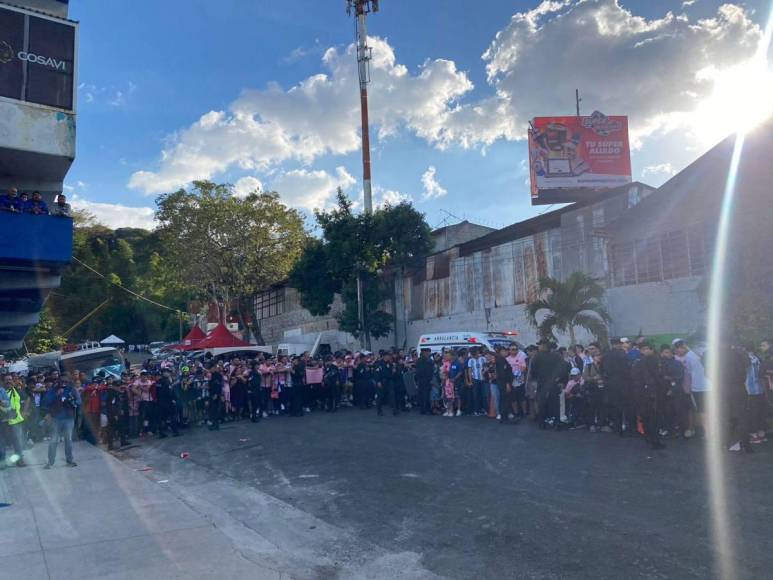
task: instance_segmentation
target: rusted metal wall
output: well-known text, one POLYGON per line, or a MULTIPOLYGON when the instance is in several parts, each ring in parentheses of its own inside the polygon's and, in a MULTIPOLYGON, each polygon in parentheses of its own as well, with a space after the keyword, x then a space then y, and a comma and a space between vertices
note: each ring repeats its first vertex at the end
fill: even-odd
POLYGON ((434 265, 439 258, 432 256, 426 262, 426 281, 406 279, 406 284, 411 286, 410 320, 427 319, 472 312, 528 302, 536 298, 540 279, 547 276, 561 277, 561 230, 553 229, 480 251, 468 256, 451 258, 448 277, 432 279, 436 272, 434 265), (423 308, 417 308, 419 299, 423 308))

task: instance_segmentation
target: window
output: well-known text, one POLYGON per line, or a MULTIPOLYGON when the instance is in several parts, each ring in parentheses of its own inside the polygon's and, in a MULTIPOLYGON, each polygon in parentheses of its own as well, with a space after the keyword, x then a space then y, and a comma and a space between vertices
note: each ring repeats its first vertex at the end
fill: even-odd
POLYGON ((642 283, 660 281, 662 280, 661 271, 661 249, 659 239, 655 237, 652 237, 647 239, 636 242, 636 250, 637 282, 642 283))
POLYGON ((688 241, 690 268, 691 275, 699 276, 705 274, 706 258, 706 248, 704 242, 704 232, 702 226, 694 226, 688 229, 688 241))
POLYGON ((634 247, 632 242, 627 242, 614 245, 612 253, 612 260, 613 282, 614 286, 621 286, 636 284, 636 268, 634 258, 634 247))
POLYGON ((255 306, 256 318, 260 320, 272 317, 284 313, 285 290, 282 288, 280 289, 267 291, 257 295, 255 299, 255 306))
POLYGON ((642 240, 614 244, 611 251, 612 282, 614 286, 620 286, 659 281, 691 276, 700 276, 705 273, 707 261, 712 249, 707 244, 705 225, 697 225, 686 230, 674 231, 642 240))
POLYGON ((683 231, 677 231, 664 234, 661 240, 663 271, 663 279, 665 280, 690 276, 690 263, 687 242, 687 234, 683 231))

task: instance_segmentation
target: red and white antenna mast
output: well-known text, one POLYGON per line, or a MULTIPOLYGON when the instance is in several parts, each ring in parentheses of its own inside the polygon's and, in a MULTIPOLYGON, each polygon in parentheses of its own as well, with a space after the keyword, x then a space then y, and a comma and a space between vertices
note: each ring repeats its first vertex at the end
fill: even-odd
POLYGON ((370 68, 369 64, 372 57, 372 51, 367 42, 367 30, 366 17, 368 13, 379 12, 379 0, 346 0, 346 10, 349 15, 354 14, 356 22, 357 55, 360 91, 361 107, 362 136, 363 174, 364 206, 366 213, 372 213, 371 165, 370 152, 367 85, 370 81, 370 68))

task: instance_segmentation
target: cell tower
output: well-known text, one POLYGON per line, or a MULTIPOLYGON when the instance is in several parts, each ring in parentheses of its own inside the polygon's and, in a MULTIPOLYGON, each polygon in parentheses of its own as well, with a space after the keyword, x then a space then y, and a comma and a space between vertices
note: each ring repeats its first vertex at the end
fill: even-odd
POLYGON ((365 213, 372 213, 371 166, 369 135, 368 102, 367 86, 370 81, 370 61, 372 57, 372 50, 367 43, 367 29, 366 18, 367 14, 379 12, 379 0, 346 0, 346 6, 347 14, 355 16, 356 28, 357 55, 360 91, 361 107, 362 133, 363 177, 364 203, 365 213))

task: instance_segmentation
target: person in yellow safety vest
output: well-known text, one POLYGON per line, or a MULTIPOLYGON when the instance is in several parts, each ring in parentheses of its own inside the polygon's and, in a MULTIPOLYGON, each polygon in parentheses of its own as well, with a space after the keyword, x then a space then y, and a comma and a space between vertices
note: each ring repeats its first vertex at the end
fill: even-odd
POLYGON ((6 439, 10 439, 15 453, 15 464, 18 468, 26 466, 23 456, 24 445, 23 430, 24 417, 22 413, 22 397, 18 385, 12 380, 8 380, 6 384, 6 391, 9 403, 4 420, 8 423, 4 430, 7 434, 6 439))

